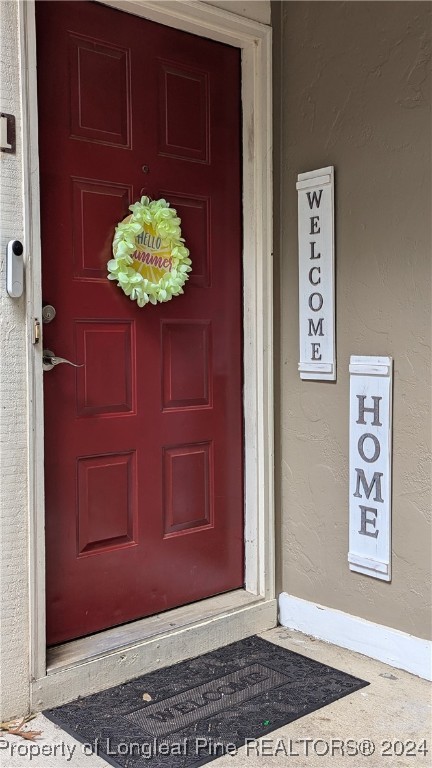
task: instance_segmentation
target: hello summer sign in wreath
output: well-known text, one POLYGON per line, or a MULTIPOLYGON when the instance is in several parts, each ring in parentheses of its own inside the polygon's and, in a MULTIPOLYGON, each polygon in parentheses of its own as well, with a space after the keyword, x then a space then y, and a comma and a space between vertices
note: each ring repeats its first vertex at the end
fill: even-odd
POLYGON ((141 308, 148 303, 166 302, 175 296, 183 293, 183 286, 188 279, 191 266, 188 250, 181 235, 181 221, 176 212, 165 199, 153 200, 144 195, 141 200, 128 207, 133 212, 116 226, 113 242, 113 258, 108 263, 109 280, 116 281, 118 285, 131 300, 135 300, 141 308))

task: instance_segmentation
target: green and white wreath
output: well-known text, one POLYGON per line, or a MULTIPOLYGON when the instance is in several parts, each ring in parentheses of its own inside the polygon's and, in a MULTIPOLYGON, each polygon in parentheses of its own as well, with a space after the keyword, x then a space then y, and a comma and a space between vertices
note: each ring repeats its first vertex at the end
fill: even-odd
POLYGON ((191 261, 188 248, 184 245, 184 239, 181 235, 181 221, 176 212, 165 199, 152 200, 145 196, 128 208, 132 213, 116 226, 113 242, 113 258, 107 264, 109 280, 116 281, 118 285, 131 300, 135 300, 141 308, 148 303, 166 302, 183 293, 183 286, 188 279, 191 268, 191 261))

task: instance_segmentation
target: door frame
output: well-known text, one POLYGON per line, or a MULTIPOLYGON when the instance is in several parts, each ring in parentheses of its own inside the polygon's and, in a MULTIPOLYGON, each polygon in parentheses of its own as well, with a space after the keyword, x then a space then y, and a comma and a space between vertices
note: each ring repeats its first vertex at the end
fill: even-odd
POLYGON ((22 92, 25 239, 30 257, 26 272, 26 316, 28 335, 28 356, 30 565, 30 654, 32 707, 54 706, 79 695, 85 695, 133 677, 137 658, 141 672, 190 656, 191 641, 199 643, 199 653, 276 625, 274 541, 273 396, 272 126, 271 27, 193 0, 97 0, 103 4, 159 23, 241 48, 242 74, 243 201, 243 313, 245 524, 245 591, 239 590, 238 608, 220 611, 210 620, 200 620, 198 603, 196 621, 182 632, 181 627, 128 648, 118 648, 119 655, 113 652, 58 669, 47 669, 45 623, 44 462, 42 344, 34 343, 35 320, 41 320, 41 260, 36 58, 35 1, 19 3, 22 92), (256 600, 245 603, 244 597, 254 596, 256 600))

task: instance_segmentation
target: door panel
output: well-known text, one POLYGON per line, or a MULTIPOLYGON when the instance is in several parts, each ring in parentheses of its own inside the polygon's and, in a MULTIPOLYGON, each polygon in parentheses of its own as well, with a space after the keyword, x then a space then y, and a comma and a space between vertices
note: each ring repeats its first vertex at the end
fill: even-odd
POLYGON ((75 369, 63 364, 44 374, 46 456, 47 634, 50 645, 243 586, 243 496, 240 124, 240 51, 94 3, 36 2, 43 274, 43 299, 58 310, 55 319, 44 327, 44 347, 84 367, 75 369), (141 308, 105 277, 115 227, 142 193, 165 198, 178 210, 194 267, 183 295, 167 303, 141 308))

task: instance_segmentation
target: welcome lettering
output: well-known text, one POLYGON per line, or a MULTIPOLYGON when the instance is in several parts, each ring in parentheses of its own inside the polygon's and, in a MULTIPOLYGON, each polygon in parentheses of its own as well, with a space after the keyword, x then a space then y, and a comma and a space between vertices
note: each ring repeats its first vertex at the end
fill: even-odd
POLYGON ((334 381, 336 377, 335 324, 334 215, 334 170, 332 166, 299 174, 296 186, 298 193, 299 292, 299 347, 300 355, 298 367, 301 378, 334 381))
MULTIPOLYGON (((308 304, 311 311, 318 312, 322 310, 324 302, 322 294, 318 291, 314 291, 309 295, 308 304)), ((308 336, 324 336, 323 325, 324 318, 321 317, 316 323, 313 318, 308 318, 309 327, 308 336)), ((306 193, 309 207, 311 211, 315 208, 319 211, 323 189, 306 193)), ((310 284, 314 287, 321 285, 321 266, 313 266, 309 271, 308 279, 310 284)), ((321 231, 320 222, 320 214, 310 216, 310 236, 318 235, 321 231)), ((320 341, 311 342, 311 361, 320 361, 322 358, 320 341)), ((310 260, 321 259, 321 253, 316 252, 317 240, 310 240, 310 260)))

